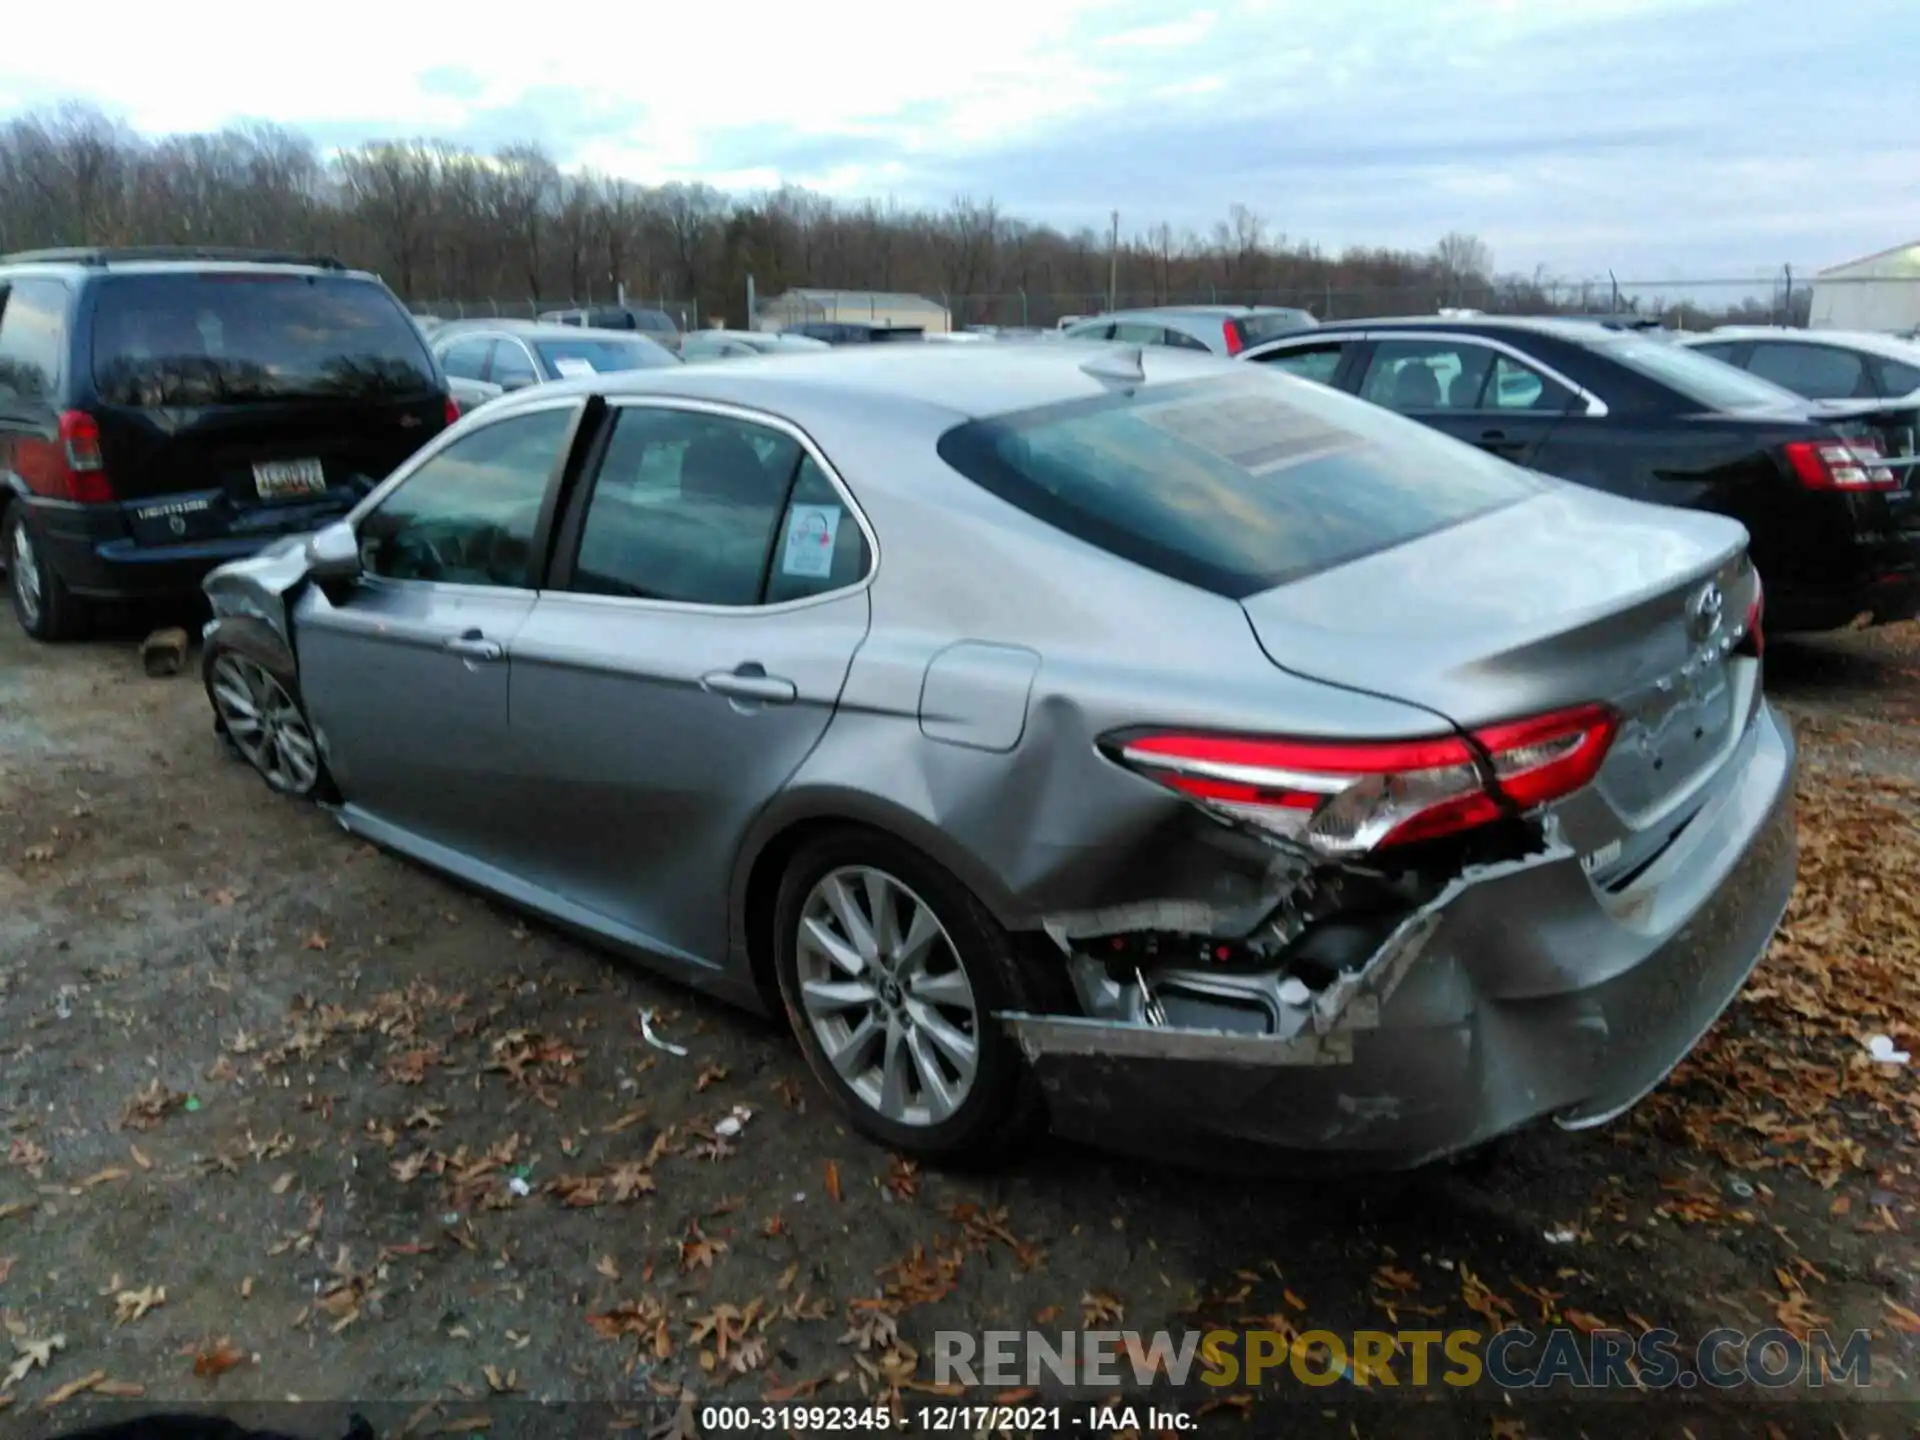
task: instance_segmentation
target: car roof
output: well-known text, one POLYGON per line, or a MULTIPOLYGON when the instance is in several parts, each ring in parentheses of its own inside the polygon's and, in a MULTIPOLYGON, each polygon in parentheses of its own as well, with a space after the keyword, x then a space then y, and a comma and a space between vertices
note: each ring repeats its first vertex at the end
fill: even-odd
POLYGON ((1192 304, 1143 307, 1113 311, 1082 317, 1086 322, 1119 320, 1137 317, 1197 316, 1210 317, 1237 317, 1266 314, 1295 313, 1310 313, 1302 307, 1256 306, 1233 304, 1192 304))
POLYGON ((76 259, 42 258, 59 252, 27 252, 19 256, 0 256, 0 269, 12 273, 41 274, 66 279, 109 276, 220 273, 278 273, 307 276, 328 276, 378 282, 379 277, 370 272, 333 264, 296 260, 270 261, 189 259, 110 259, 98 262, 76 259))
MULTIPOLYGON (((721 401, 767 410, 805 424, 810 416, 856 419, 874 413, 876 401, 919 414, 938 430, 959 422, 1110 394, 1115 384, 1083 369, 1091 361, 1129 354, 1108 344, 1066 341, 1046 346, 889 346, 744 357, 725 366, 689 366, 603 373, 538 386, 538 399, 577 393, 609 396, 654 395, 721 401)), ((1235 362, 1165 347, 1141 347, 1142 390, 1212 375, 1227 378, 1242 372, 1235 362)))
POLYGON ((1610 330, 1594 321, 1553 317, 1487 316, 1458 317, 1419 315, 1324 321, 1314 329, 1280 337, 1260 347, 1294 342, 1323 341, 1330 335, 1374 329, 1424 329, 1461 334, 1533 333, 1549 335, 1578 343, 1590 344, 1600 339, 1635 333, 1610 330))

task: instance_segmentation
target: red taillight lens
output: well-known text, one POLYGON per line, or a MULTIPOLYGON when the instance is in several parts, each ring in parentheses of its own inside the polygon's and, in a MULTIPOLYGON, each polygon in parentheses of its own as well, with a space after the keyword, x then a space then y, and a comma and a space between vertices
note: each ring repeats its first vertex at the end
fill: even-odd
POLYGON ((63 413, 58 421, 59 459, 67 498, 79 503, 112 503, 116 498, 105 474, 99 427, 93 416, 83 411, 72 410, 63 413))
POLYGON ((461 418, 461 411, 458 401, 450 395, 445 400, 445 424, 450 427, 461 418))
POLYGON ((1756 573, 1754 577, 1754 592, 1747 611, 1744 629, 1738 648, 1741 653, 1748 654, 1757 659, 1763 658, 1765 645, 1763 628, 1764 616, 1764 592, 1761 577, 1756 573))
POLYGON ((1459 832, 1500 818, 1506 803, 1525 810, 1562 797, 1586 785, 1598 771, 1615 734, 1617 719, 1605 706, 1589 705, 1478 729, 1472 739, 1491 757, 1499 798, 1487 789, 1474 747, 1460 735, 1387 742, 1335 742, 1155 733, 1120 740, 1109 751, 1130 768, 1227 818, 1248 821, 1332 855, 1351 855, 1459 832))
POLYGON ((1894 471, 1883 463, 1885 456, 1876 441, 1855 440, 1794 441, 1785 444, 1785 455, 1796 477, 1806 488, 1826 490, 1871 491, 1895 490, 1901 487, 1894 471))
POLYGON ((1245 346, 1245 337, 1240 325, 1237 321, 1229 319, 1223 323, 1223 336, 1226 352, 1229 356, 1238 355, 1245 346))

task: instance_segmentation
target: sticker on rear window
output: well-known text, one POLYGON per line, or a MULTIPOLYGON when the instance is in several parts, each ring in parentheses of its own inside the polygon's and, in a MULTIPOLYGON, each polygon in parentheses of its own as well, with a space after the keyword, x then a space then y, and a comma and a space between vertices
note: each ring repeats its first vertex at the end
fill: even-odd
POLYGON ((574 378, 593 375, 597 373, 590 361, 574 357, 559 357, 552 360, 553 367, 562 378, 574 378))
POLYGON ((788 576, 807 578, 828 578, 831 574, 835 543, 842 512, 838 505, 817 505, 797 504, 790 507, 781 572, 788 576))

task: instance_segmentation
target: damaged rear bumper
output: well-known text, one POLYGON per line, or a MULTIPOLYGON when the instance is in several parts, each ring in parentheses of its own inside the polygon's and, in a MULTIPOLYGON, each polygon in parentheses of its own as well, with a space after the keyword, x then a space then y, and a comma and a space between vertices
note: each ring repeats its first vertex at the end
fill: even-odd
POLYGON ((1731 1002, 1772 937, 1795 881, 1794 743, 1784 724, 1762 705, 1722 775, 1727 777, 1663 854, 1632 882, 1610 891, 1591 881, 1574 852, 1560 845, 1520 862, 1467 871, 1399 927, 1351 987, 1318 996, 1289 1037, 1024 1013, 1001 1017, 1040 1076, 1057 1131, 1119 1149, 1216 1165, 1244 1158, 1243 1148, 1340 1152, 1370 1165, 1407 1166, 1459 1151, 1547 1115, 1572 1129, 1600 1123, 1625 1110, 1662 1080, 1731 1002))

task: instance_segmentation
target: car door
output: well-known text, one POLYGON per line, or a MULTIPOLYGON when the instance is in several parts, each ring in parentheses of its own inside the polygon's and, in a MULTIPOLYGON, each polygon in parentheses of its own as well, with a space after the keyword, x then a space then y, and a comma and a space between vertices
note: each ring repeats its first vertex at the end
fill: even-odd
POLYGON ((1394 410, 1515 463, 1529 466, 1559 421, 1578 405, 1572 390, 1508 348, 1457 336, 1377 336, 1357 386, 1362 398, 1394 410))
POLYGON ((573 495, 557 544, 555 577, 515 640, 511 712, 515 765, 527 788, 516 812, 525 877, 593 912, 656 951, 718 964, 727 951, 727 885, 746 828, 820 741, 869 622, 867 583, 876 556, 865 521, 820 453, 790 425, 750 412, 655 398, 615 404, 598 472, 573 495))
POLYGON ((487 379, 507 392, 524 389, 540 383, 542 376, 530 349, 516 337, 500 336, 490 358, 487 379))
POLYGON ((557 485, 582 405, 574 396, 481 423, 437 447, 353 519, 362 555, 363 577, 344 590, 310 589, 297 604, 295 624, 302 688, 332 770, 348 804, 418 839, 484 858, 513 820, 499 810, 499 776, 508 759, 509 679, 516 637, 534 604, 557 485))

